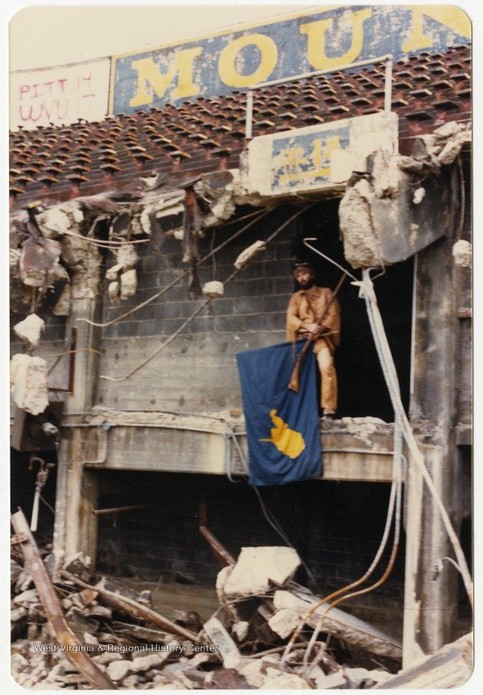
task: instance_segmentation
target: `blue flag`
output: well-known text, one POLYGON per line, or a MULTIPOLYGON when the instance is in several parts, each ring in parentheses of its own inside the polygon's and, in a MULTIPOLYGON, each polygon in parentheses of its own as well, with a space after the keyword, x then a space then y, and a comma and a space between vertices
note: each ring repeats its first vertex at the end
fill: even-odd
POLYGON ((236 354, 246 423, 249 459, 249 473, 250 483, 256 486, 277 485, 314 478, 322 474, 316 364, 312 352, 308 353, 302 364, 299 381, 300 387, 297 394, 288 388, 296 356, 303 346, 305 342, 285 343, 236 354))

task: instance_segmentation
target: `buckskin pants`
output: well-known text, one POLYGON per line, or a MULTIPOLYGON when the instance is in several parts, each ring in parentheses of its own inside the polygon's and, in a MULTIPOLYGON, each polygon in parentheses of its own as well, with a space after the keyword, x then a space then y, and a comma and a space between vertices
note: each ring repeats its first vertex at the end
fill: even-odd
POLYGON ((334 412, 337 410, 337 398, 338 394, 337 379, 333 356, 333 353, 325 341, 317 341, 316 353, 316 357, 321 379, 321 406, 325 411, 334 412))

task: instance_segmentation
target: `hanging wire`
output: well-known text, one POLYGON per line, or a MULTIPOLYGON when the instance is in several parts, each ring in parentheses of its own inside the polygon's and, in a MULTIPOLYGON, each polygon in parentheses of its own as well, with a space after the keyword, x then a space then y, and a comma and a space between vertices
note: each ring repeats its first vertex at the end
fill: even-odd
POLYGON ((216 236, 216 230, 214 229, 213 228, 212 233, 210 247, 210 251, 213 255, 212 256, 212 280, 216 280, 217 271, 216 256, 214 252, 214 244, 216 236))
POLYGON ((39 497, 40 499, 47 508, 55 515, 55 511, 51 505, 47 502, 41 494, 39 494, 39 497))
MULTIPOLYGON (((452 526, 449 517, 427 469, 403 407, 396 370, 378 307, 369 269, 363 269, 363 281, 358 283, 363 291, 370 325, 378 355, 391 398, 395 414, 395 451, 401 452, 403 438, 404 438, 416 463, 419 468, 440 512, 445 527, 458 561, 453 563, 462 576, 470 604, 473 605, 473 591, 471 578, 461 546, 452 526)), ((399 543, 401 520, 402 479, 399 471, 397 482, 396 509, 394 540, 391 554, 385 570, 380 579, 370 586, 364 589, 350 593, 347 591, 362 582, 362 578, 355 583, 333 593, 312 606, 302 618, 285 649, 281 662, 284 663, 307 618, 321 605, 333 601, 327 607, 317 624, 315 631, 319 631, 324 618, 331 609, 343 602, 375 590, 386 581, 394 565, 399 543)), ((303 665, 307 667, 308 653, 303 665)), ((321 652, 311 664, 314 666, 321 652)))
MULTIPOLYGON (((127 244, 142 244, 149 243, 152 239, 128 240, 117 241, 107 240, 100 240, 73 232, 66 230, 62 230, 62 236, 67 236, 75 238, 97 247, 109 249, 114 248, 119 248, 127 244)), ((96 224, 97 220, 93 223, 96 224)))
POLYGON ((125 381, 136 373, 145 366, 165 348, 193 321, 210 302, 212 298, 209 298, 196 308, 192 313, 174 333, 170 335, 168 339, 164 341, 161 345, 142 362, 124 376, 117 378, 104 375, 100 375, 100 379, 102 379, 117 383, 125 381))
POLYGON ((70 338, 67 342, 62 350, 57 356, 51 367, 49 369, 47 374, 50 375, 52 371, 53 371, 60 361, 62 357, 71 352, 71 348, 74 342, 74 337, 72 334, 70 338))
POLYGON ((459 569, 471 608, 473 604, 473 584, 462 548, 445 507, 424 462, 424 457, 419 448, 401 400, 395 367, 382 320, 378 307, 369 270, 364 269, 362 287, 376 347, 390 395, 395 414, 400 418, 403 436, 412 455, 412 459, 418 467, 440 513, 446 531, 456 556, 459 569))
MULTIPOLYGON (((288 656, 306 621, 318 608, 332 600, 336 599, 362 584, 372 575, 379 563, 386 547, 389 534, 394 517, 394 512, 397 498, 400 494, 402 479, 400 469, 402 457, 400 446, 396 443, 393 455, 393 468, 391 489, 385 526, 382 538, 379 547, 369 568, 360 578, 346 586, 345 586, 326 596, 311 606, 306 613, 302 616, 287 645, 282 659, 282 663, 286 662, 288 656)), ((320 630, 323 621, 328 609, 320 618, 313 634, 313 640, 320 630)), ((310 641, 309 647, 304 658, 304 666, 306 667, 309 654, 311 650, 310 641)), ((401 441, 399 434, 395 434, 395 438, 396 442, 401 441)), ((395 523, 399 524, 399 518, 397 518, 395 523)), ((336 605, 337 601, 332 604, 332 606, 336 605)))
POLYGON ((319 250, 310 245, 307 241, 317 241, 317 239, 313 237, 308 237, 303 239, 304 245, 339 269, 353 280, 357 282, 357 278, 348 270, 326 255, 319 250))
MULTIPOLYGON (((401 513, 402 503, 402 479, 398 479, 396 486, 396 505, 394 523, 394 538, 390 556, 386 567, 381 577, 373 584, 357 591, 346 593, 330 603, 320 618, 319 623, 322 624, 329 611, 338 605, 354 598, 374 591, 387 581, 394 566, 398 551, 400 538, 402 517, 401 513)), ((325 644, 319 651, 311 665, 311 669, 316 665, 322 656, 325 649, 325 644)), ((304 669, 307 665, 304 655, 304 669)))
MULTIPOLYGON (((253 490, 258 500, 264 517, 269 524, 288 546, 295 550, 296 550, 281 526, 274 516, 269 510, 262 498, 260 492, 257 487, 248 483, 253 490)), ((233 432, 231 433, 241 460, 247 473, 249 469, 247 460, 233 432)), ((316 584, 316 580, 305 561, 301 557, 301 562, 307 574, 313 583, 316 584)))
MULTIPOLYGON (((320 618, 303 658, 304 672, 307 671, 309 655, 312 649, 312 644, 321 628, 325 617, 330 609, 342 602, 359 595, 373 590, 384 582, 380 581, 362 591, 348 593, 365 582, 373 573, 379 564, 387 544, 391 527, 394 519, 395 531, 395 538, 391 555, 391 559, 396 557, 399 541, 401 518, 400 507, 402 486, 401 465, 402 455, 401 448, 402 440, 400 428, 396 428, 395 439, 399 441, 395 448, 393 458, 393 469, 391 490, 384 532, 377 552, 370 566, 366 572, 360 579, 333 593, 318 603, 317 607, 332 600, 331 604, 320 618)), ((383 577, 388 577, 390 573, 386 570, 383 577)), ((393 563, 389 563, 392 570, 393 563)))
MULTIPOLYGON (((121 315, 109 321, 103 323, 95 322, 89 319, 82 317, 77 318, 76 320, 88 323, 90 325, 103 328, 114 324, 131 315, 163 295, 175 286, 180 283, 183 278, 187 277, 190 273, 192 269, 188 269, 160 291, 156 293, 143 302, 137 305, 121 315)), ((257 222, 271 212, 271 208, 261 212, 257 217, 232 235, 212 251, 211 251, 200 260, 197 265, 199 266, 239 236, 257 222)))
MULTIPOLYGON (((163 350, 168 345, 200 314, 203 309, 209 305, 213 298, 207 298, 202 304, 198 306, 176 331, 170 336, 150 355, 140 364, 123 377, 116 378, 105 375, 100 375, 100 378, 114 382, 123 382, 132 376, 147 364, 163 350)), ((299 210, 273 232, 265 242, 267 243, 275 238, 294 219, 305 210, 299 210)), ((236 268, 224 282, 224 284, 228 284, 237 274, 243 270, 245 266, 236 268)), ((210 252, 203 260, 213 254, 210 252)), ((222 244, 217 249, 221 248, 222 244)))

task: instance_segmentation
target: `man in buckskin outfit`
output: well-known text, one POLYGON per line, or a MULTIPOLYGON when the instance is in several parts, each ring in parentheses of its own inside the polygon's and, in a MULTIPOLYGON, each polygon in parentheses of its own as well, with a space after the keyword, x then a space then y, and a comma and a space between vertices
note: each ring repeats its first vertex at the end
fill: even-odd
POLYGON ((308 263, 297 263, 294 269, 294 277, 300 289, 294 293, 290 299, 287 310, 286 323, 287 340, 293 341, 303 338, 312 338, 314 342, 314 350, 321 378, 321 398, 322 418, 327 419, 333 418, 337 409, 337 377, 334 362, 334 356, 335 348, 339 345, 340 333, 340 305, 335 298, 323 320, 322 326, 318 323, 332 295, 330 288, 320 287, 315 284, 315 271, 308 263))

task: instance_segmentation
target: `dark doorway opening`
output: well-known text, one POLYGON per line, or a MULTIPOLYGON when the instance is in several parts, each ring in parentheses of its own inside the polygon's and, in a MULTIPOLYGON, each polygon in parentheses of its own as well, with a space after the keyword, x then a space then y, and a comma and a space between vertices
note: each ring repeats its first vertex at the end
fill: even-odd
MULTIPOLYGON (((337 417, 376 417, 391 423, 394 417, 389 395, 372 337, 364 301, 359 295, 359 288, 352 285, 348 278, 337 295, 341 306, 341 343, 335 354, 339 388, 339 400, 337 417)), ((399 379, 403 403, 407 412, 409 405, 411 358, 412 303, 413 299, 413 259, 381 269, 381 274, 374 282, 374 287, 399 379)), ((351 272, 357 279, 361 279, 361 271, 350 267, 344 257, 342 241, 340 237, 338 214, 339 200, 329 200, 312 207, 300 220, 293 240, 292 255, 294 259, 310 262, 315 267, 317 284, 334 288, 342 274, 340 269, 307 247, 303 242, 303 238, 312 237, 311 245, 323 254, 351 272)))

